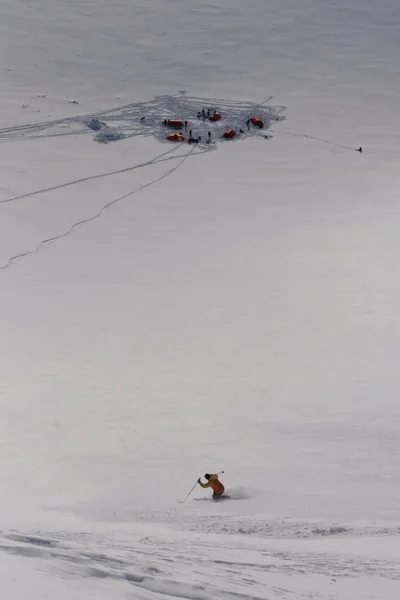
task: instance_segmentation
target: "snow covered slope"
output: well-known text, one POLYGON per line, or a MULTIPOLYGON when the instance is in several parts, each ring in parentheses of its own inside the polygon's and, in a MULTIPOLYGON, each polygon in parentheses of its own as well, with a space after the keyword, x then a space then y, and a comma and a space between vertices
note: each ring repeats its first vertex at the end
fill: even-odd
POLYGON ((0 174, 1 381, 0 570, 9 598, 187 598, 192 600, 289 598, 394 598, 400 591, 398 568, 400 379, 398 366, 400 286, 398 263, 399 66, 400 17, 396 1, 286 0, 177 1, 3 0, 0 6, 0 174), (211 104, 224 114, 223 125, 239 127, 249 113, 263 111, 269 130, 247 132, 231 142, 220 142, 217 125, 210 144, 169 146, 159 121, 178 111, 205 140, 207 127, 195 114, 211 104), (192 501, 210 495, 198 487, 184 505, 180 503, 201 474, 223 469, 226 489, 238 499, 220 504, 192 501), (93 116, 103 123, 100 137, 87 126, 93 116))

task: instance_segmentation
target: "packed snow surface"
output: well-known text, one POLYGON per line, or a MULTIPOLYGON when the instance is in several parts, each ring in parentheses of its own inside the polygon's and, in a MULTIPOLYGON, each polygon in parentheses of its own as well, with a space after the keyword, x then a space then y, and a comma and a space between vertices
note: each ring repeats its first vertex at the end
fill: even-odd
POLYGON ((396 0, 229 0, 136 0, 3 0, 0 5, 0 190, 1 368, 0 572, 2 595, 13 600, 160 599, 216 600, 362 600, 392 600, 399 596, 400 367, 399 173, 400 153, 400 14, 396 0), (216 502, 199 486, 182 502, 201 475, 219 470, 230 500, 216 502), (199 143, 169 143, 163 119, 185 119, 199 143), (197 112, 219 110, 222 120, 212 124, 197 112), (264 119, 264 130, 245 126, 255 114, 264 119), (227 127, 239 132, 233 141, 221 138, 227 127))

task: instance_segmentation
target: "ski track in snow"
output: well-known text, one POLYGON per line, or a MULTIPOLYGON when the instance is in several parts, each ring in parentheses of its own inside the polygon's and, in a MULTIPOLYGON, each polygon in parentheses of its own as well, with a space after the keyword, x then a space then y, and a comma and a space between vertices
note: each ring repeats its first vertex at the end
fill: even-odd
MULTIPOLYGON (((259 103, 243 102, 218 98, 192 97, 182 91, 175 94, 160 96, 148 102, 128 104, 93 113, 66 118, 0 128, 0 142, 12 142, 35 139, 93 134, 95 141, 102 143, 127 139, 134 137, 154 137, 163 143, 167 143, 165 139, 167 131, 161 122, 166 118, 177 118, 183 121, 188 120, 187 130, 193 129, 194 136, 202 135, 204 141, 209 130, 213 132, 214 140, 213 148, 215 148, 215 139, 219 138, 228 126, 238 130, 243 127, 244 133, 241 137, 268 137, 253 128, 250 132, 243 126, 250 115, 259 114, 265 122, 265 129, 274 134, 305 138, 352 151, 357 150, 357 148, 303 132, 281 132, 271 129, 271 123, 286 120, 282 115, 285 106, 266 106, 273 98, 272 96, 259 103), (197 111, 205 107, 215 108, 223 113, 222 122, 212 123, 206 120, 197 118, 197 111), (88 126, 92 119, 102 120, 102 131, 94 133, 88 126)), ((22 195, 0 201, 4 203, 29 196, 22 195)), ((66 185, 82 182, 79 180, 66 185)), ((42 191, 52 191, 52 187, 42 191)), ((229 142, 237 142, 238 138, 229 142)), ((284 24, 275 27, 281 28, 284 24)))
POLYGON ((23 199, 41 194, 47 193, 75 185, 90 181, 133 171, 137 169, 146 167, 170 160, 175 160, 178 158, 186 157, 188 154, 181 155, 167 156, 177 151, 178 147, 176 146, 148 161, 129 167, 117 170, 81 178, 56 185, 31 192, 30 192, 9 198, 0 200, 0 204, 5 204, 14 202, 23 199))
MULTIPOLYGON (((188 121, 186 131, 193 129, 193 136, 202 136, 206 140, 208 131, 213 130, 212 143, 191 146, 189 151, 183 155, 167 156, 177 151, 180 146, 176 146, 148 161, 127 168, 85 177, 0 200, 0 204, 7 204, 23 199, 47 193, 82 183, 128 172, 154 165, 159 162, 181 158, 180 162, 159 177, 142 186, 109 202, 93 215, 77 221, 64 232, 40 240, 34 248, 15 254, 0 266, 0 270, 5 270, 21 259, 36 253, 44 246, 68 236, 77 228, 97 219, 108 209, 114 205, 155 184, 172 174, 192 155, 215 150, 215 139, 220 137, 228 126, 239 130, 251 115, 258 114, 264 121, 266 129, 274 121, 282 120, 280 114, 285 107, 264 107, 273 97, 268 98, 259 104, 187 96, 183 91, 171 96, 162 96, 146 103, 131 104, 84 116, 49 121, 28 125, 20 125, 0 129, 0 140, 7 141, 76 134, 80 131, 56 132, 51 130, 79 125, 83 128, 82 133, 88 133, 87 125, 92 118, 107 118, 107 126, 94 137, 99 141, 118 140, 137 135, 155 136, 160 142, 166 142, 165 138, 167 131, 161 121, 166 118, 177 118, 188 121), (198 112, 206 106, 222 112, 224 118, 216 124, 197 117, 198 112), (43 134, 48 129, 50 133, 43 134), (110 129, 110 122, 114 129, 110 129), (141 121, 144 115, 145 122, 141 121)), ((253 129, 247 131, 247 135, 260 136, 259 132, 253 129)))
MULTIPOLYGON (((230 100, 218 98, 195 97, 189 96, 183 91, 175 94, 159 96, 147 102, 130 104, 79 116, 0 128, 0 141, 11 142, 52 137, 93 134, 96 141, 103 143, 137 137, 154 137, 164 143, 168 143, 165 138, 168 131, 162 124, 163 119, 179 119, 188 122, 187 130, 193 129, 193 137, 202 135, 204 142, 209 129, 212 133, 214 139, 218 139, 228 127, 239 129, 250 116, 257 114, 264 120, 266 130, 272 122, 283 120, 284 106, 269 106, 272 96, 258 103, 230 100), (205 119, 198 119, 197 113, 207 107, 220 111, 223 119, 215 124, 205 119), (101 120, 102 129, 95 134, 88 126, 92 119, 101 120)), ((249 133, 246 129, 242 137, 259 135, 259 131, 252 129, 249 133)))
POLYGON ((400 283, 396 275, 398 251, 398 112, 399 12, 394 0, 357 0, 253 2, 147 2, 79 2, 8 0, 2 3, 3 85, 0 106, 7 127, 0 128, 4 155, 2 191, 4 270, 103 215, 108 209, 181 170, 146 201, 133 203, 134 215, 115 210, 112 235, 104 241, 104 221, 86 230, 91 247, 76 235, 27 269, 10 272, 3 299, 2 441, 6 457, 1 474, 3 505, 0 550, 4 597, 8 600, 170 599, 205 600, 391 600, 400 597, 398 486, 399 373, 396 361, 400 283), (231 471, 232 479, 256 487, 248 502, 196 502, 178 503, 198 473, 216 463, 231 471), (199 145, 170 144, 164 118, 187 120, 199 145), (218 149, 209 179, 195 156, 218 149), (223 121, 212 124, 196 115, 203 107, 221 110, 223 121), (139 153, 149 141, 159 148, 126 167, 130 148, 139 153), (243 124, 255 112, 265 120, 265 130, 247 129, 243 124), (283 106, 271 106, 265 87, 291 110, 287 131, 283 106), (230 142, 220 138, 227 126, 245 131, 230 142), (371 149, 362 159, 347 160, 362 142, 371 149), (88 146, 103 160, 125 160, 98 169, 88 146), (117 186, 104 191, 93 185, 110 177, 117 186), (197 97, 175 90, 192 85, 197 97), (244 92, 259 102, 236 100, 244 92), (94 132, 90 120, 100 120, 100 129, 94 132), (152 100, 132 103, 139 94, 152 100), (136 172, 128 183, 121 175, 136 172), (52 180, 39 179, 51 170, 52 180))
MULTIPOLYGON (((10 141, 86 133, 91 132, 87 124, 94 118, 107 119, 102 131, 96 134, 95 139, 103 142, 124 139, 136 136, 154 136, 161 142, 165 142, 166 130, 161 121, 166 118, 176 118, 189 121, 186 130, 194 129, 194 136, 201 136, 204 141, 207 136, 207 131, 212 131, 212 144, 206 145, 192 146, 188 153, 181 155, 167 156, 176 152, 180 146, 174 147, 150 160, 133 166, 85 177, 0 200, 0 204, 7 204, 93 180, 118 175, 154 165, 160 162, 182 158, 180 162, 161 176, 142 186, 109 202, 94 214, 84 219, 77 221, 64 232, 40 240, 34 248, 15 254, 0 266, 0 270, 5 270, 21 259, 36 253, 44 246, 68 236, 77 228, 97 219, 110 207, 157 183, 177 170, 190 155, 216 150, 215 139, 219 139, 228 126, 245 132, 242 137, 269 137, 254 129, 246 130, 245 121, 252 115, 258 114, 264 120, 265 129, 269 129, 272 122, 282 120, 283 106, 275 107, 265 107, 272 100, 272 96, 258 104, 209 98, 189 97, 184 91, 174 95, 160 96, 148 102, 124 105, 92 114, 25 125, 18 125, 0 129, 0 141, 10 141), (222 121, 216 124, 197 117, 198 111, 205 107, 221 111, 223 115, 222 121), (63 132, 53 130, 59 128, 67 128, 78 125, 80 129, 63 132)), ((283 135, 303 137, 333 145, 344 149, 355 150, 355 148, 303 133, 279 132, 283 135)))
MULTIPOLYGON (((67 237, 75 230, 83 225, 93 221, 97 219, 107 210, 118 203, 161 181, 176 171, 187 159, 194 151, 196 147, 192 147, 184 157, 179 162, 179 163, 157 178, 149 182, 130 192, 110 201, 94 214, 86 218, 76 222, 64 232, 47 238, 40 241, 35 248, 17 254, 9 258, 7 262, 0 266, 0 270, 6 270, 16 262, 26 257, 36 253, 45 246, 53 242, 67 237)), ((145 165, 158 163, 158 156, 152 161, 148 161, 145 165)))
POLYGON ((123 581, 134 588, 135 598, 148 598, 148 593, 157 593, 162 597, 185 598, 189 600, 209 600, 217 598, 224 600, 261 600, 275 598, 321 597, 317 590, 313 589, 313 595, 308 595, 302 589, 311 576, 326 577, 332 583, 338 578, 358 578, 363 577, 380 578, 396 581, 400 580, 400 573, 397 560, 379 558, 371 555, 359 556, 320 552, 288 545, 277 548, 259 541, 254 545, 237 537, 227 545, 225 536, 202 537, 194 544, 191 538, 167 534, 163 540, 159 535, 139 537, 134 543, 128 536, 109 534, 104 536, 82 533, 49 533, 35 532, 26 534, 19 531, 2 531, 0 537, 0 550, 9 554, 41 561, 40 568, 59 575, 80 578, 98 578, 111 581, 123 581), (282 588, 282 580, 291 584, 282 588), (218 568, 218 577, 214 576, 218 568))
MULTIPOLYGON (((201 514, 201 520, 196 509, 200 506, 197 502, 195 507, 186 504, 186 510, 172 509, 167 512, 160 510, 146 510, 130 509, 108 512, 104 510, 97 511, 91 507, 86 511, 84 506, 79 508, 79 514, 85 514, 88 520, 95 518, 104 522, 127 523, 135 522, 153 524, 166 524, 170 527, 180 531, 207 534, 240 535, 245 537, 287 539, 317 539, 333 537, 342 538, 396 536, 400 535, 400 524, 382 525, 347 523, 329 523, 302 521, 295 519, 283 519, 263 518, 232 514, 225 514, 219 511, 214 501, 211 501, 201 514)), ((233 506, 230 501, 225 501, 225 507, 233 506)), ((209 498, 201 498, 200 500, 209 500, 209 498)))

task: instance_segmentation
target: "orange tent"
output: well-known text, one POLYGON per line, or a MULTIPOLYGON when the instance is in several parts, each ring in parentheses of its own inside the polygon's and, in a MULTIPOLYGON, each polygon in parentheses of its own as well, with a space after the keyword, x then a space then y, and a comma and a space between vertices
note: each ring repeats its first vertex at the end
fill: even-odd
POLYGON ((226 139, 231 139, 235 137, 236 136, 236 132, 233 130, 232 129, 228 129, 223 135, 222 137, 226 139))
POLYGON ((255 126, 260 128, 261 130, 264 126, 264 124, 263 122, 259 117, 255 116, 250 119, 250 122, 255 126))
POLYGON ((171 134, 166 137, 167 140, 177 142, 181 142, 185 141, 185 137, 181 134, 175 133, 173 134, 171 134))
POLYGON ((212 122, 220 121, 219 120, 223 117, 222 116, 219 112, 214 112, 213 114, 208 117, 208 120, 212 122))
POLYGON ((183 125, 182 121, 178 120, 168 120, 167 122, 167 126, 173 128, 179 129, 183 127, 183 125))

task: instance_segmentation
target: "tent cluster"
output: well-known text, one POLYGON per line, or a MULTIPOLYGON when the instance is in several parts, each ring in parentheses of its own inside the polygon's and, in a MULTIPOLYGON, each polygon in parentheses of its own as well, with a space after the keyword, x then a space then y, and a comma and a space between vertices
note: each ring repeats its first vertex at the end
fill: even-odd
MULTIPOLYGON (((201 142, 201 136, 194 137, 192 133, 192 129, 187 130, 190 126, 187 120, 183 121, 178 119, 164 119, 163 125, 171 129, 178 130, 179 132, 169 134, 165 137, 168 141, 177 142, 183 142, 187 141, 188 144, 195 144, 201 142), (182 132, 183 128, 185 131, 185 136, 182 132)), ((222 118, 221 113, 216 110, 211 109, 203 110, 197 113, 198 119, 204 122, 207 120, 212 123, 219 122, 222 118)), ((249 131, 251 126, 251 125, 263 130, 264 124, 259 116, 252 116, 245 122, 249 131)), ((222 139, 229 140, 235 138, 238 134, 234 129, 228 127, 226 131, 221 136, 222 139)), ((211 131, 209 131, 207 137, 206 143, 209 144, 211 141, 211 131)), ((239 135, 244 133, 243 129, 239 129, 239 135)))

